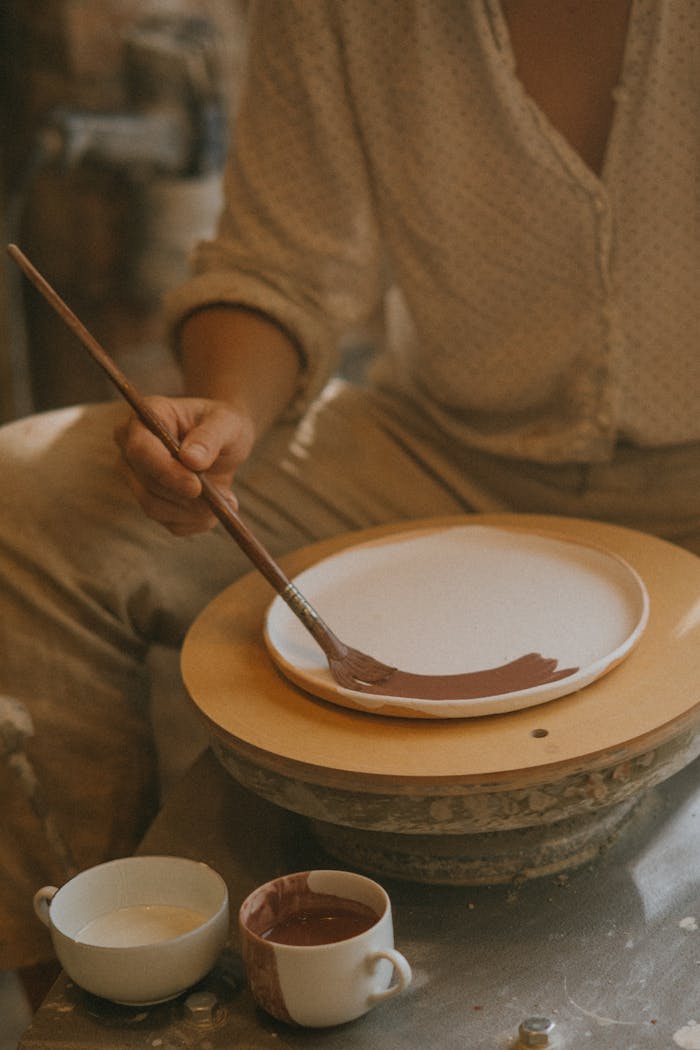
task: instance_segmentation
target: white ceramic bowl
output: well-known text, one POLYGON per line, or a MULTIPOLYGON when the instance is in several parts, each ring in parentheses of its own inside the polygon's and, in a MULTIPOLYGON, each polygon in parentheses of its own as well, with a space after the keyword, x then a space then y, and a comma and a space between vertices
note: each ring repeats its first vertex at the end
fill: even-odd
POLYGON ((49 927, 57 957, 68 975, 84 989, 96 995, 127 1005, 145 1005, 173 998, 204 977, 214 965, 227 940, 229 929, 229 904, 226 884, 219 874, 203 863, 184 858, 164 856, 145 856, 113 860, 81 872, 61 888, 45 886, 34 896, 34 908, 39 918, 49 927))

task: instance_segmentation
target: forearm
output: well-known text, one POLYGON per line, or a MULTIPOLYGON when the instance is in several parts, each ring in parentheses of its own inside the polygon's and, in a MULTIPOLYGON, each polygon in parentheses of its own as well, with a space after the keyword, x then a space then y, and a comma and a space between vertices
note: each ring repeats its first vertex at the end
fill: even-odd
POLYGON ((273 322, 254 312, 230 306, 212 306, 196 312, 183 323, 179 338, 186 394, 226 402, 250 418, 257 439, 286 408, 295 392, 301 366, 301 358, 291 338, 273 322))

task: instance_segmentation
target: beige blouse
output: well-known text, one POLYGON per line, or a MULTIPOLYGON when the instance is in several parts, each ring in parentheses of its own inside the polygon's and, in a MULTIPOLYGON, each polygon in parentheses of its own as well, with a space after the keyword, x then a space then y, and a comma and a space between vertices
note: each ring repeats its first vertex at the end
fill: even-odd
POLYGON ((167 301, 170 324, 205 302, 245 303, 271 314, 296 335, 307 364, 298 410, 320 391, 334 367, 337 338, 383 309, 387 330, 369 381, 398 407, 409 405, 459 446, 470 445, 504 455, 554 462, 606 460, 619 440, 653 446, 700 441, 700 4, 692 0, 635 0, 602 177, 594 174, 530 99, 519 81, 499 0, 270 0, 252 4, 249 64, 226 179, 226 207, 215 239, 196 248, 193 277, 167 301))

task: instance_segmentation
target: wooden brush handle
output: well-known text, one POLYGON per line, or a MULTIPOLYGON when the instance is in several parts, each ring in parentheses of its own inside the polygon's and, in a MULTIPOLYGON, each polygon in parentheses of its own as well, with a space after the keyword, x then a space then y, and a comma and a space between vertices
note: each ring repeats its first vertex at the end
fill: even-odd
MULTIPOLYGON (((260 542, 250 531, 219 489, 202 472, 192 471, 198 478, 202 487, 201 495, 221 523, 236 541, 255 567, 259 570, 326 651, 329 644, 335 650, 338 640, 260 542)), ((44 298, 73 332, 123 396, 143 423, 165 446, 176 460, 181 462, 180 445, 177 439, 165 426, 110 356, 91 334, 64 301, 16 245, 12 244, 7 247, 8 253, 44 298)))

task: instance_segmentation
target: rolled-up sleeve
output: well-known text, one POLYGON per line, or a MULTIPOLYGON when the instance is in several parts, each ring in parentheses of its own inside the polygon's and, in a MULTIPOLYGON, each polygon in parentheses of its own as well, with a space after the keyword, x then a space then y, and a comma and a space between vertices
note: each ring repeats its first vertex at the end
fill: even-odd
POLYGON ((248 60, 224 183, 224 207, 215 237, 196 246, 192 259, 192 276, 168 295, 165 305, 169 333, 174 341, 177 327, 190 312, 210 304, 239 304, 265 313, 289 332, 297 344, 303 363, 300 386, 291 410, 297 414, 318 394, 335 367, 338 338, 349 328, 360 326, 376 311, 383 294, 383 268, 371 190, 343 58, 342 34, 335 24, 334 5, 316 0, 263 0, 251 5, 248 60))

